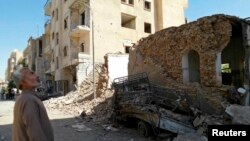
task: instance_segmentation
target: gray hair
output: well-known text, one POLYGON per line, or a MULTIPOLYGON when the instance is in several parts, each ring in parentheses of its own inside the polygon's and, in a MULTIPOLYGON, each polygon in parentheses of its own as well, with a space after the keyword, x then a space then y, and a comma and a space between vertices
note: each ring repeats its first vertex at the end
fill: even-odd
POLYGON ((20 86, 21 81, 23 80, 23 76, 22 72, 24 69, 28 69, 24 67, 25 68, 19 68, 13 72, 13 76, 12 76, 14 83, 15 81, 16 86, 18 89, 22 89, 20 86))

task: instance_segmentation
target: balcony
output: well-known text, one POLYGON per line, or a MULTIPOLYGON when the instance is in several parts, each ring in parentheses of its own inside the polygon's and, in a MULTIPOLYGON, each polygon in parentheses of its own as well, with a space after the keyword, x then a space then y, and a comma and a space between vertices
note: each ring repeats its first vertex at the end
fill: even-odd
POLYGON ((52 3, 52 0, 47 0, 46 4, 44 6, 45 15, 50 16, 51 16, 51 9, 52 5, 51 7, 52 3))
POLYGON ((91 61, 90 60, 90 55, 83 52, 73 52, 71 55, 71 65, 78 65, 79 63, 83 63, 91 61))
POLYGON ((50 34, 51 28, 51 20, 49 20, 51 19, 47 20, 44 26, 45 26, 45 34, 50 34))
POLYGON ((78 37, 83 36, 89 33, 90 32, 90 28, 86 25, 79 25, 75 26, 70 26, 72 27, 70 32, 70 36, 73 37, 78 37))

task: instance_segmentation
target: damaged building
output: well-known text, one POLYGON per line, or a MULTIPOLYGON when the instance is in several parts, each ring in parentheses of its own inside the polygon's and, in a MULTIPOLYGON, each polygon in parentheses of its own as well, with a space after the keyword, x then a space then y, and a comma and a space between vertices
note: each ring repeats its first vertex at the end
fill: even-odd
MULTIPOLYGON (((196 94, 200 91, 207 91, 206 94, 211 95, 218 96, 217 93, 223 94, 228 86, 243 87, 248 90, 250 81, 249 74, 249 60, 250 30, 249 21, 246 19, 241 19, 237 17, 226 15, 214 15, 197 19, 199 20, 177 27, 172 27, 164 29, 154 34, 140 40, 133 48, 130 52, 128 70, 130 75, 147 71, 150 81, 156 84, 184 90, 196 94), (197 86, 198 85, 202 90, 198 89, 197 86)), ((249 105, 249 95, 244 102, 245 105, 249 105)))

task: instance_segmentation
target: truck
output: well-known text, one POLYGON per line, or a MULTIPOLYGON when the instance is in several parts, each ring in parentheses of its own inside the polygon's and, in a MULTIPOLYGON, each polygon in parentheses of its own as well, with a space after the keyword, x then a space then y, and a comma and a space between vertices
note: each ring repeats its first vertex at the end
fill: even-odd
POLYGON ((187 94, 183 91, 177 90, 155 85, 150 82, 147 73, 140 73, 138 74, 115 78, 112 84, 114 91, 113 101, 114 117, 115 121, 127 121, 132 120, 136 123, 138 131, 142 135, 146 137, 153 134, 158 134, 160 130, 166 131, 174 133, 193 133, 197 132, 196 128, 193 124, 194 117, 193 116, 192 110, 190 110, 190 99, 187 94))

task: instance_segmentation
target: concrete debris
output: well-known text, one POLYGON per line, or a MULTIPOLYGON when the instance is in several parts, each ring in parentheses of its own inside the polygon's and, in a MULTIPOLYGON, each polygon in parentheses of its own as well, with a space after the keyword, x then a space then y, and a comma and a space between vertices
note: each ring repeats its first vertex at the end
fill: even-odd
POLYGON ((205 120, 206 116, 204 116, 200 115, 202 116, 197 116, 193 122, 194 127, 197 127, 202 124, 203 121, 205 120))
POLYGON ((72 125, 72 129, 73 127, 76 131, 80 132, 87 131, 91 131, 92 129, 83 124, 79 123, 78 123, 74 125, 72 125))
POLYGON ((112 126, 114 125, 102 125, 103 128, 107 131, 114 131, 115 132, 120 130, 114 127, 112 126))
POLYGON ((186 134, 178 134, 178 136, 172 141, 208 141, 207 137, 204 136, 196 133, 190 133, 186 134))
POLYGON ((91 118, 87 118, 96 121, 108 120, 112 113, 112 111, 111 104, 112 106, 111 98, 113 95, 113 91, 108 89, 107 88, 108 77, 107 74, 107 68, 103 65, 98 63, 95 67, 95 87, 96 97, 94 100, 93 79, 93 72, 89 74, 89 75, 85 81, 79 86, 78 86, 76 91, 72 91, 65 95, 57 98, 52 98, 44 102, 45 105, 48 110, 59 109, 59 110, 64 112, 75 116, 79 116, 83 117, 91 115, 91 118))
POLYGON ((177 27, 166 28, 140 40, 130 51, 128 69, 130 75, 146 72, 148 74, 150 81, 158 85, 166 86, 173 89, 182 90, 188 93, 189 96, 192 97, 192 102, 200 107, 200 110, 208 114, 219 114, 223 113, 225 109, 219 104, 225 99, 224 97, 229 86, 225 86, 219 81, 216 70, 216 59, 218 58, 217 54, 222 52, 220 51, 229 45, 231 40, 233 27, 237 24, 241 25, 242 20, 237 17, 219 14, 220 15, 214 15, 201 18, 196 21, 177 27), (185 62, 190 51, 194 51, 198 54, 199 60, 199 80, 193 81, 185 80, 189 77, 188 72, 190 67, 185 62))
POLYGON ((231 105, 227 107, 225 112, 229 115, 231 116, 232 120, 232 124, 237 124, 250 125, 250 107, 248 106, 232 105, 231 105))

